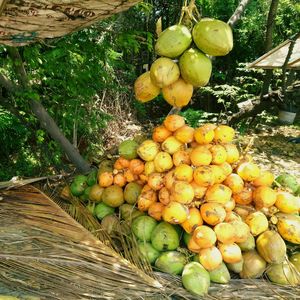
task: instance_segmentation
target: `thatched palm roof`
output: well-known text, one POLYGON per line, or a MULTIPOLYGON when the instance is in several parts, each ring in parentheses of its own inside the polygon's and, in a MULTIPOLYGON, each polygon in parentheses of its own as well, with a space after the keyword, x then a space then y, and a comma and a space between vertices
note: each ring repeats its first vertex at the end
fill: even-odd
POLYGON ((97 21, 111 16, 122 11, 126 10, 141 0, 86 0, 82 1, 72 0, 0 0, 0 44, 4 44, 14 46, 22 46, 42 39, 60 37, 90 25, 97 21))

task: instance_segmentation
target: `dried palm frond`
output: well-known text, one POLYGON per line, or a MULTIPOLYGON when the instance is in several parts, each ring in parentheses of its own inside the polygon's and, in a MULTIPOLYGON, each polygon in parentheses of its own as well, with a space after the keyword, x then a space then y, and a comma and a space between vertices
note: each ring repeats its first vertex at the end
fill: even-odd
POLYGON ((154 295, 160 294, 162 299, 167 298, 165 291, 160 283, 146 274, 123 258, 116 252, 93 236, 90 232, 80 225, 49 198, 38 190, 29 185, 17 190, 1 191, 0 195, 3 199, 0 203, 0 282, 13 290, 18 290, 39 296, 43 299, 139 299, 154 295))

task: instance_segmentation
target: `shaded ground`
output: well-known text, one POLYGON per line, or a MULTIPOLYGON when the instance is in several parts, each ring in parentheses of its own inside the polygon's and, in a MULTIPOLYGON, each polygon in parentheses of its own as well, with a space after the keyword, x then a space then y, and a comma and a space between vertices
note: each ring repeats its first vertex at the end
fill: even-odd
POLYGON ((256 162, 264 169, 267 169, 271 171, 276 175, 285 172, 289 173, 297 177, 300 182, 300 144, 288 142, 289 139, 295 137, 300 137, 300 132, 299 128, 290 126, 281 126, 271 127, 263 126, 258 130, 256 129, 251 133, 239 138, 241 148, 245 148, 249 142, 253 139, 253 144, 248 153, 254 156, 256 162))

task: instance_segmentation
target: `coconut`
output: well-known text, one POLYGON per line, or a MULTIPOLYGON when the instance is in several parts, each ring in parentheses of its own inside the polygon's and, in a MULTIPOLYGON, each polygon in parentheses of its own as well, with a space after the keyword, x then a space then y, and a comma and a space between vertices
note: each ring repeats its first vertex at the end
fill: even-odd
POLYGON ((155 50, 158 55, 173 58, 177 57, 183 53, 190 45, 192 41, 192 36, 189 30, 186 26, 182 25, 174 25, 169 27, 162 32, 159 36, 155 45, 155 50))
POLYGON ((139 146, 137 142, 133 140, 127 140, 125 141, 124 141, 119 145, 118 150, 119 155, 127 159, 133 159, 137 157, 137 150, 138 146, 139 146))
POLYGON ((151 66, 150 71, 150 76, 152 81, 156 86, 161 87, 161 88, 169 85, 173 83, 179 79, 180 73, 178 65, 170 59, 169 58, 161 57, 156 60, 151 66))
POLYGON ((208 292, 208 289, 210 285, 210 277, 208 272, 204 269, 200 263, 196 262, 191 262, 186 265, 185 266, 182 273, 182 283, 186 290, 194 294, 202 296, 208 292))
POLYGON ((96 184, 92 186, 89 192, 89 199, 92 201, 96 202, 100 202, 102 199, 102 194, 104 190, 104 188, 99 186, 100 185, 96 184))
POLYGON ((140 158, 141 158, 145 161, 153 161, 156 155, 158 154, 159 150, 159 145, 155 142, 152 140, 146 140, 138 147, 137 152, 140 158))
POLYGON ((193 39, 198 48, 208 55, 215 56, 223 56, 228 54, 232 50, 233 46, 233 37, 231 27, 226 23, 222 21, 214 19, 203 18, 194 26, 192 34, 193 35, 193 39))
POLYGON ((153 218, 149 216, 139 216, 132 221, 131 227, 132 231, 134 234, 139 240, 149 242, 151 239, 151 235, 154 230, 157 226, 157 221, 153 218))
POLYGON ((126 202, 130 204, 134 204, 137 202, 138 198, 141 193, 142 189, 141 185, 135 182, 130 182, 125 186, 124 193, 124 198, 126 202))
POLYGON ((113 214, 115 210, 114 208, 109 206, 102 202, 98 203, 100 204, 97 204, 94 210, 94 213, 98 219, 102 220, 105 216, 113 214))
POLYGON ((151 264, 153 264, 159 256, 160 254, 160 252, 155 249, 152 245, 151 243, 147 242, 139 242, 138 245, 138 247, 140 251, 147 261, 151 264))
POLYGON ((119 220, 115 215, 111 214, 104 217, 101 222, 101 227, 106 230, 108 234, 110 234, 118 228, 119 224, 119 220))
POLYGON ((299 273, 300 273, 300 252, 298 253, 296 253, 292 255, 289 259, 291 263, 295 266, 299 273))
POLYGON ((175 275, 181 274, 185 265, 186 265, 188 261, 186 255, 180 252, 174 251, 168 251, 163 253, 159 256, 155 262, 155 267, 159 270, 166 273, 170 274, 175 275))
POLYGON ((194 87, 198 87, 205 86, 209 81, 211 74, 212 69, 212 65, 211 60, 198 50, 193 48, 185 51, 180 58, 179 63, 180 70, 182 78, 188 83, 192 84, 194 87))
POLYGON ((166 222, 161 222, 156 226, 151 235, 151 240, 153 247, 159 251, 175 250, 179 245, 179 239, 180 241, 179 235, 176 229, 170 224, 166 222))
POLYGON ((244 263, 243 258, 242 260, 236 263, 228 263, 226 264, 228 269, 229 270, 233 272, 238 274, 238 273, 242 272, 243 268, 243 261, 244 263))
POLYGON ((252 250, 243 253, 243 258, 244 262, 243 264, 243 268, 239 275, 240 275, 241 278, 245 279, 250 278, 252 279, 260 277, 264 272, 266 268, 267 264, 265 260, 254 250, 252 250))
POLYGON ((74 180, 70 186, 70 190, 72 194, 72 195, 77 197, 83 195, 84 192, 86 187, 86 181, 78 181, 74 180))
POLYGON ((210 279, 212 282, 225 284, 229 282, 231 277, 227 267, 226 267, 225 263, 222 262, 220 266, 213 270, 209 272, 210 278, 210 279))
POLYGON ((290 189, 294 194, 298 189, 300 187, 298 183, 296 178, 290 174, 284 173, 275 178, 275 182, 280 184, 282 187, 290 189))
POLYGON ((144 103, 152 100, 158 96, 160 92, 160 88, 155 85, 151 80, 150 75, 150 71, 148 71, 139 76, 136 80, 134 84, 134 90, 136 99, 141 102, 144 103))
POLYGON ((102 201, 109 206, 114 207, 118 207, 124 203, 123 191, 121 187, 116 185, 112 185, 104 189, 102 196, 102 201))

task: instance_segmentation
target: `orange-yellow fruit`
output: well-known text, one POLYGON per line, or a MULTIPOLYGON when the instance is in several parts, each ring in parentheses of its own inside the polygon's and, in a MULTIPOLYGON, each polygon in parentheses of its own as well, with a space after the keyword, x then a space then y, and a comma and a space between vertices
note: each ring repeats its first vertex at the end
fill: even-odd
POLYGON ((202 247, 199 246, 192 237, 189 241, 187 247, 189 250, 195 253, 199 253, 202 248, 202 247))
POLYGON ((124 171, 124 176, 127 182, 131 182, 136 180, 137 179, 135 174, 134 174, 128 169, 124 171))
POLYGON ((138 205, 138 209, 141 211, 146 211, 149 209, 150 205, 156 202, 157 200, 157 195, 156 193, 149 185, 145 185, 142 190, 140 195, 139 195, 137 203, 138 205))
POLYGON ((275 192, 272 188, 265 186, 261 186, 254 190, 253 195, 253 200, 255 204, 257 209, 260 209, 264 207, 270 207, 274 205, 276 201, 276 195, 277 197, 276 190, 275 192))
POLYGON ((137 149, 137 152, 140 158, 141 158, 145 161, 153 161, 156 155, 158 154, 159 150, 159 144, 150 139, 148 140, 143 141, 137 149))
POLYGON ((216 127, 215 125, 211 124, 206 124, 198 128, 196 128, 194 133, 195 141, 199 144, 208 144, 213 141, 214 137, 214 130, 216 127))
POLYGON ((98 177, 98 181, 100 186, 103 187, 107 187, 113 184, 113 176, 112 172, 105 172, 101 173, 98 177))
POLYGON ((219 165, 219 168, 220 166, 223 170, 226 176, 226 177, 230 175, 232 173, 232 169, 231 165, 227 162, 223 162, 225 163, 219 165))
POLYGON ((203 225, 201 225, 196 228, 193 233, 193 238, 197 245, 201 248, 208 248, 214 246, 217 239, 215 232, 210 227, 203 225))
POLYGON ((203 224, 203 222, 199 209, 195 208, 189 208, 189 214, 187 220, 181 224, 181 225, 186 232, 190 234, 199 226, 203 224))
POLYGON ((170 136, 163 142, 161 146, 163 151, 164 151, 172 155, 173 154, 178 151, 184 149, 184 144, 177 140, 174 136, 170 136))
POLYGON ((222 183, 226 178, 226 176, 222 168, 218 165, 211 165, 211 167, 213 172, 214 178, 214 182, 217 183, 222 183))
POLYGON ((148 71, 139 76, 136 80, 134 84, 134 86, 135 98, 143 103, 151 100, 158 96, 160 92, 160 88, 153 83, 150 77, 150 71, 148 71))
POLYGON ((151 81, 157 86, 163 88, 161 87, 167 86, 173 83, 179 79, 180 73, 178 65, 169 58, 161 57, 154 61, 150 68, 150 73, 151 81))
POLYGON ((256 212, 251 213, 246 217, 245 222, 250 228, 251 234, 254 236, 256 236, 267 230, 269 226, 268 220, 267 218, 262 212, 258 211, 256 212))
POLYGON ((182 181, 175 181, 172 188, 171 193, 171 194, 173 197, 174 201, 184 204, 189 204, 193 201, 194 197, 194 192, 193 188, 188 182, 182 181))
POLYGON ((178 166, 177 166, 174 171, 174 175, 176 180, 183 181, 191 182, 193 179, 193 168, 190 166, 186 164, 182 164, 178 166))
POLYGON ((211 153, 206 147, 202 146, 198 146, 192 150, 190 154, 190 158, 193 165, 196 166, 209 165, 212 161, 212 155, 211 153))
POLYGON ((163 123, 163 124, 169 131, 173 132, 180 128, 181 127, 185 125, 185 121, 183 117, 175 114, 171 115, 168 115, 165 119, 163 123))
POLYGON ((158 221, 160 221, 162 218, 162 213, 165 207, 161 202, 155 202, 150 205, 148 209, 148 215, 157 220, 158 221))
POLYGON ((233 139, 235 134, 234 129, 226 125, 219 125, 214 131, 214 141, 218 142, 219 143, 228 143, 232 142, 233 139))
POLYGON ((171 190, 175 181, 174 170, 175 169, 171 170, 165 175, 164 179, 164 183, 165 187, 169 190, 171 190))
POLYGON ((179 107, 179 108, 187 105, 190 101, 192 97, 193 93, 193 86, 189 83, 185 82, 182 78, 179 77, 179 79, 173 83, 162 88, 162 93, 163 97, 170 105, 175 107, 179 107))
POLYGON ((216 203, 205 203, 201 205, 200 210, 201 216, 204 221, 208 224, 213 226, 219 223, 223 222, 226 216, 226 212, 224 208, 220 204, 216 203))
POLYGON ((120 170, 125 169, 129 167, 130 161, 121 156, 122 157, 120 157, 115 161, 114 165, 114 169, 120 170))
POLYGON ((280 190, 277 194, 275 205, 281 212, 291 214, 297 214, 300 208, 299 202, 297 198, 291 194, 287 192, 281 191, 280 190))
POLYGON ((172 132, 167 129, 164 125, 160 125, 160 126, 155 127, 153 131, 152 138, 155 142, 157 142, 161 143, 167 138, 172 135, 172 132))
MULTIPOLYGON (((253 192, 251 188, 249 187, 244 187, 241 191, 237 193, 233 193, 233 195, 232 196, 236 203, 237 204, 243 205, 247 205, 251 203, 253 198, 253 192)), ((224 183, 225 185, 225 182, 224 183)))
POLYGON ((121 173, 119 173, 115 175, 113 180, 113 184, 116 185, 120 186, 121 187, 125 186, 127 182, 125 176, 121 173))
POLYGON ((242 255, 240 247, 236 244, 235 243, 231 244, 226 244, 220 243, 219 242, 218 247, 222 255, 223 260, 227 263, 236 263, 242 260, 242 255))
POLYGON ((214 202, 218 203, 223 204, 227 203, 231 198, 232 192, 228 187, 222 184, 214 184, 213 186, 209 187, 207 191, 205 196, 205 200, 208 202, 214 202))
POLYGON ((190 183, 194 190, 194 197, 198 199, 199 199, 203 198, 207 190, 207 187, 204 187, 199 185, 194 181, 193 181, 190 183))
POLYGON ((235 228, 230 223, 226 223, 222 222, 222 223, 217 224, 214 228, 217 238, 218 241, 225 244, 231 244, 235 242, 235 228))
POLYGON ((186 221, 188 217, 189 212, 187 207, 181 203, 172 201, 167 205, 166 205, 162 213, 162 216, 163 220, 169 223, 174 224, 180 224, 186 221))
POLYGON ((235 233, 235 241, 233 242, 240 243, 244 242, 247 240, 250 233, 250 229, 248 225, 245 223, 241 221, 235 220, 236 221, 232 221, 229 223, 233 226, 235 233))
POLYGON ((222 183, 227 186, 231 189, 233 194, 242 192, 244 188, 244 184, 243 180, 239 175, 235 174, 231 174, 225 179, 226 180, 222 183))
POLYGON ((173 135, 177 138, 176 139, 183 143, 191 143, 194 139, 194 129, 191 127, 187 125, 185 125, 175 131, 173 135))
POLYGON ((144 174, 147 176, 151 175, 150 174, 155 172, 156 171, 154 161, 147 161, 149 162, 145 162, 144 170, 144 174))
POLYGON ((243 220, 241 218, 236 212, 232 211, 228 211, 226 214, 226 216, 224 222, 230 223, 231 222, 235 221, 239 221, 243 220))
POLYGON ((237 145, 231 144, 224 144, 223 146, 225 149, 227 153, 227 156, 226 161, 231 164, 237 162, 239 159, 239 152, 236 146, 237 145))
POLYGON ((173 160, 170 154, 166 152, 160 151, 155 157, 153 163, 154 161, 154 166, 156 171, 159 172, 164 172, 170 170, 173 166, 173 160))
POLYGON ((165 187, 164 187, 160 189, 158 195, 159 200, 162 204, 167 205, 169 204, 171 200, 170 199, 170 194, 169 190, 165 187))
POLYGON ((144 164, 142 160, 138 159, 132 159, 130 162, 129 167, 130 171, 134 174, 138 175, 142 173, 143 173, 144 169, 144 164))
POLYGON ((233 210, 235 208, 236 204, 234 199, 232 197, 229 201, 224 204, 223 203, 224 210, 225 208, 226 213, 233 210))
POLYGON ((254 163, 250 162, 245 162, 241 164, 240 164, 237 169, 237 173, 243 180, 248 181, 252 181, 259 177, 260 175, 260 170, 258 166, 254 163))
POLYGON ((236 208, 235 206, 234 211, 243 219, 241 220, 245 220, 248 215, 256 211, 254 207, 251 205, 236 205, 236 208))
POLYGON ((261 171, 260 176, 253 181, 252 180, 252 185, 257 187, 260 186, 271 186, 274 180, 275 179, 273 174, 271 172, 267 171, 261 171))
POLYGON ((198 185, 206 187, 213 185, 214 181, 214 176, 212 168, 209 166, 198 166, 194 171, 194 180, 198 185))
POLYGON ((212 163, 215 164, 221 164, 225 162, 227 158, 227 153, 225 148, 221 145, 214 145, 209 149, 212 154, 212 163))
POLYGON ((191 163, 190 157, 190 153, 188 151, 184 150, 178 150, 180 151, 176 151, 173 155, 173 163, 175 166, 179 166, 181 164, 185 164, 190 165, 191 163))
POLYGON ((201 264, 207 271, 211 271, 219 267, 221 264, 223 260, 222 255, 218 248, 217 249, 214 245, 213 247, 205 248, 206 249, 201 249, 199 253, 199 260, 201 264))
POLYGON ((154 191, 158 191, 159 190, 163 187, 164 187, 164 175, 161 173, 153 173, 148 176, 148 184, 154 191))

